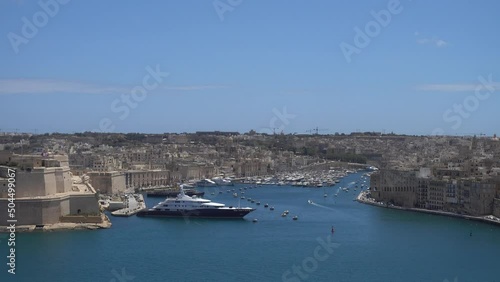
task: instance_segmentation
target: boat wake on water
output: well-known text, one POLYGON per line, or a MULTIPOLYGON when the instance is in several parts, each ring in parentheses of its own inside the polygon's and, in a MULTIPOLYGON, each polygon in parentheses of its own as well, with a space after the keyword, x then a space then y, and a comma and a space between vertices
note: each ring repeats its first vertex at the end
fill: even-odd
POLYGON ((337 208, 337 209, 319 204, 312 201, 313 200, 308 200, 308 203, 314 206, 329 210, 337 212, 335 213, 341 216, 354 222, 360 221, 358 218, 337 208))
POLYGON ((311 200, 308 200, 308 203, 315 206, 331 210, 333 211, 335 209, 326 206, 315 203, 311 200))

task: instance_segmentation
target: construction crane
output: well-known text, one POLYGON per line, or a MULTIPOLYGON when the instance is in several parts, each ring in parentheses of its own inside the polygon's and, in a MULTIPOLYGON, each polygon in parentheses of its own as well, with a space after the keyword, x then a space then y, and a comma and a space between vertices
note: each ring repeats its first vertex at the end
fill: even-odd
POLYGON ((313 133, 316 135, 318 135, 320 131, 323 132, 321 131, 326 131, 329 129, 320 129, 317 127, 309 130, 306 130, 306 132, 313 133))

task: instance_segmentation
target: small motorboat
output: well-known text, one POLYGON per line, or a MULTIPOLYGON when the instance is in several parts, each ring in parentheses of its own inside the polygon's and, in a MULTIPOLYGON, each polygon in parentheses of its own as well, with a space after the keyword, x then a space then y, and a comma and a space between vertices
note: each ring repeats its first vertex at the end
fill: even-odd
POLYGON ((264 207, 267 208, 269 206, 266 202, 266 204, 264 204, 264 207))
POLYGON ((291 219, 295 220, 298 220, 298 216, 295 216, 291 219))
POLYGON ((273 209, 274 211, 274 207, 270 207, 271 212, 273 209))

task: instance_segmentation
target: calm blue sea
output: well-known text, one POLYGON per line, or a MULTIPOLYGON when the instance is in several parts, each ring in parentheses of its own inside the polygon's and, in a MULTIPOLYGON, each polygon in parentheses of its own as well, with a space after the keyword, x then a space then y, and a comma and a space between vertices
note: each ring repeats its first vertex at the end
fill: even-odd
MULTIPOLYGON (((223 194, 218 194, 219 188, 204 188, 207 198, 230 205, 254 206, 258 209, 242 220, 162 219, 152 218, 111 218, 113 225, 109 230, 17 234, 17 275, 7 274, 7 241, 0 236, 1 269, 0 281, 93 281, 114 282, 137 281, 393 281, 434 281, 438 282, 499 281, 500 227, 459 219, 386 209, 360 204, 353 201, 359 190, 353 192, 354 182, 360 180, 361 174, 351 174, 332 188, 305 188, 265 186, 246 191, 245 196, 261 201, 260 206, 235 198, 222 187, 223 194), (348 193, 340 191, 338 197, 333 197, 340 187, 352 187, 348 193), (286 209, 291 213, 285 219, 279 215, 286 209), (274 212, 264 207, 264 202, 274 206, 274 212), (296 221, 291 220, 294 215, 300 218, 296 221), (332 237, 331 230, 333 225, 335 230, 332 237), (257 224, 251 221, 257 217, 257 224)), ((150 207, 161 198, 146 199, 150 207)))

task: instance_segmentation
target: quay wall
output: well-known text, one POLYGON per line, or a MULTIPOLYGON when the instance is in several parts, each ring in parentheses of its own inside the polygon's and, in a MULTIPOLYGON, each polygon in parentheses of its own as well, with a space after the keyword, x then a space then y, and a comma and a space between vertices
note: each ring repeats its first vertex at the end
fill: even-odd
MULTIPOLYGON (((375 202, 368 201, 364 196, 364 191, 357 196, 356 200, 361 203, 384 208, 400 210, 414 212, 426 213, 431 214, 444 216, 460 218, 465 219, 472 220, 495 225, 500 226, 500 221, 493 220, 482 217, 471 216, 458 214, 454 213, 435 210, 422 209, 416 208, 408 208, 396 206, 382 205, 375 202)), ((497 217, 497 215, 493 215, 497 217)))
POLYGON ((63 223, 100 223, 103 221, 102 220, 101 216, 64 216, 60 217, 60 222, 63 223))

